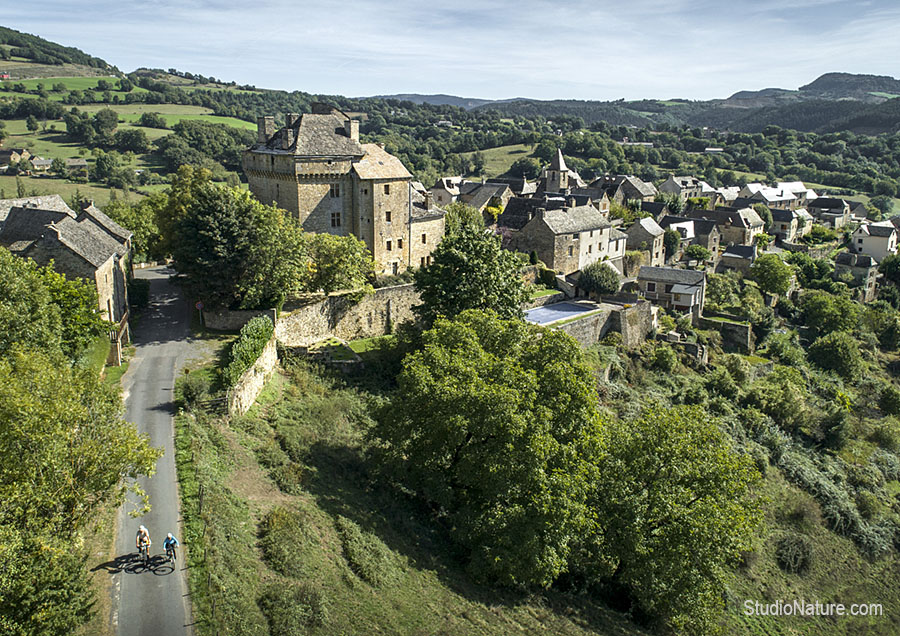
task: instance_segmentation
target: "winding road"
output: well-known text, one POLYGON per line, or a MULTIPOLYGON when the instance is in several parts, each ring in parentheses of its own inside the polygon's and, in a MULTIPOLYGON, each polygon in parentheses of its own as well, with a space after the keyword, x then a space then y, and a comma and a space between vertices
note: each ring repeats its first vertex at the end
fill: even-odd
POLYGON ((190 339, 190 307, 180 294, 180 290, 168 280, 172 270, 159 267, 136 271, 136 277, 150 280, 150 306, 134 327, 136 353, 123 380, 126 404, 126 420, 135 423, 139 431, 148 435, 152 445, 165 449, 153 476, 138 481, 150 499, 151 511, 137 520, 126 514, 135 507, 131 500, 119 511, 116 545, 116 566, 113 570, 113 626, 119 636, 186 636, 192 634, 191 617, 182 550, 175 565, 166 562, 162 545, 167 533, 171 532, 181 540, 181 522, 174 456, 173 391, 176 374, 195 351, 190 339), (138 562, 134 541, 140 523, 148 527, 152 539, 150 567, 138 562))

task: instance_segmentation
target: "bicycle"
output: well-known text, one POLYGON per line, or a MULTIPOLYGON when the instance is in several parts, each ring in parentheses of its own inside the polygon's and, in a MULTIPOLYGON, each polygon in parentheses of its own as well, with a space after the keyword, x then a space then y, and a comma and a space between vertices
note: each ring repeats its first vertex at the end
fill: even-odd
POLYGON ((149 542, 141 544, 140 549, 140 557, 144 565, 148 566, 150 562, 149 548, 150 546, 149 542))
POLYGON ((165 549, 166 549, 166 556, 169 562, 174 563, 177 559, 176 549, 174 545, 167 545, 165 549))

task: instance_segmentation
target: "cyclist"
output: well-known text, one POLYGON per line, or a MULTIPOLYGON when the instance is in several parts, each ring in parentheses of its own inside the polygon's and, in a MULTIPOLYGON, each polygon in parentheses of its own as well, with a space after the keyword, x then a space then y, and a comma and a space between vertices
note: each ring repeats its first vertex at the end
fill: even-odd
POLYGON ((148 530, 145 526, 141 525, 138 530, 136 536, 136 546, 138 550, 144 557, 145 562, 149 560, 149 551, 151 543, 150 535, 148 530))
POLYGON ((172 533, 169 533, 164 541, 164 546, 166 553, 167 557, 173 562, 177 559, 176 549, 179 545, 178 540, 174 537, 172 533))

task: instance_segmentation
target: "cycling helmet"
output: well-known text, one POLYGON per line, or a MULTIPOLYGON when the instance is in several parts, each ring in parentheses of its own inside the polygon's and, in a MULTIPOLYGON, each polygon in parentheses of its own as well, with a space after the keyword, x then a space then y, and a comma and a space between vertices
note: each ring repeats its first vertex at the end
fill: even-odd
POLYGON ((168 533, 167 536, 167 538, 172 539, 174 538, 172 534, 173 533, 168 533))

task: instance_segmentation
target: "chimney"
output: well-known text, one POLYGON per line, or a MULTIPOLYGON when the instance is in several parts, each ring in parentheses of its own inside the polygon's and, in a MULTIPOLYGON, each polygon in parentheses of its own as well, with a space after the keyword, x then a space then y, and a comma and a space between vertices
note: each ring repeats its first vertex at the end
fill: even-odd
POLYGON ((275 131, 274 117, 270 116, 257 117, 258 137, 258 144, 266 144, 270 138, 274 135, 275 131))
POLYGON ((347 135, 351 140, 359 142, 359 121, 354 119, 349 119, 345 121, 345 131, 347 135))
POLYGON ((430 211, 433 206, 433 194, 429 191, 424 192, 424 206, 426 211, 430 211))
POLYGON ((290 149, 293 144, 294 140, 294 133, 293 128, 287 127, 282 130, 282 149, 286 150, 290 149))
POLYGON ((286 127, 293 128, 298 120, 300 119, 300 115, 296 113, 286 113, 285 117, 286 127))
POLYGON ((576 201, 574 197, 570 197, 567 202, 569 208, 575 208, 576 206, 576 201))

